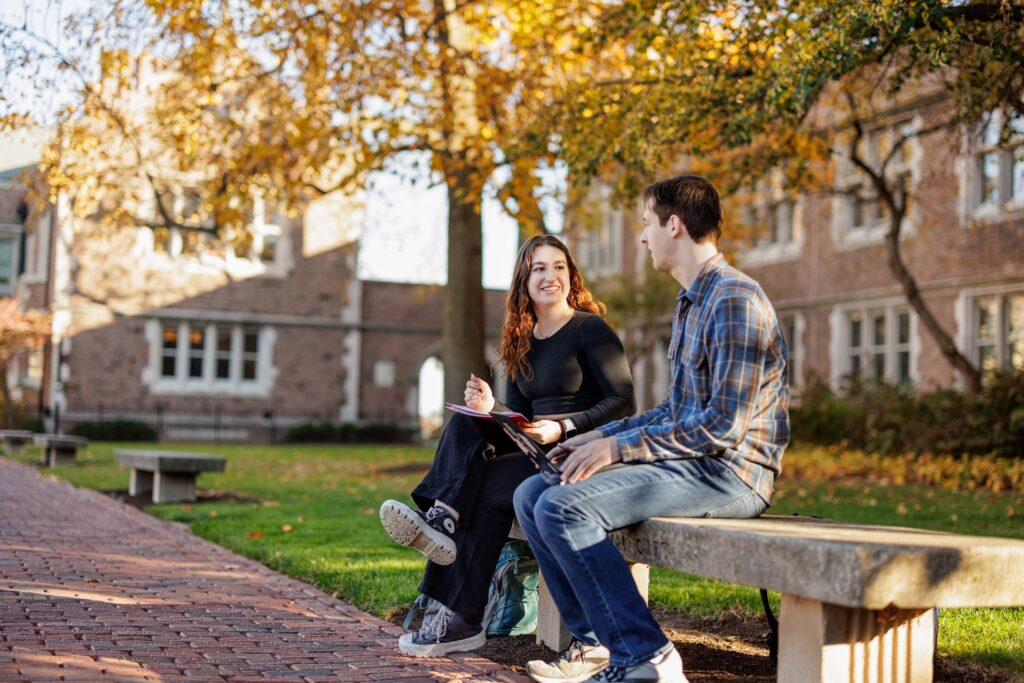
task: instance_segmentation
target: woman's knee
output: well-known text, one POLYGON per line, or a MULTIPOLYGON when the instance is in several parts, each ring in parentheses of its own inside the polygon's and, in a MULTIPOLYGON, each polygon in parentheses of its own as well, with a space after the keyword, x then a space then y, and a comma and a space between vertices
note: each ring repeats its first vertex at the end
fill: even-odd
POLYGON ((543 493, 547 486, 538 474, 528 478, 520 484, 514 492, 513 503, 517 519, 522 523, 524 519, 527 520, 532 520, 534 515, 534 509, 537 500, 543 493))

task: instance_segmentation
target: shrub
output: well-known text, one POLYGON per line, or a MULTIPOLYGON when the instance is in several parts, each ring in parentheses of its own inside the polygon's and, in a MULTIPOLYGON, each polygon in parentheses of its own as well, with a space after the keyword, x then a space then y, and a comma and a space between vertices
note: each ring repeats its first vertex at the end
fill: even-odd
POLYGON ((319 443, 410 443, 416 441, 419 430, 391 423, 345 423, 311 422, 297 425, 288 431, 285 441, 294 442, 319 443))
POLYGON ((842 395, 836 395, 821 381, 812 382, 801 395, 799 405, 794 405, 790 413, 794 442, 824 445, 844 443, 856 449, 885 454, 902 453, 992 454, 1011 457, 1024 457, 1024 371, 1009 370, 995 373, 977 395, 948 388, 917 394, 912 387, 852 381, 842 395))
POLYGON ((76 423, 69 432, 73 434, 95 441, 158 441, 157 432, 146 423, 133 420, 107 420, 105 421, 85 421, 76 423))

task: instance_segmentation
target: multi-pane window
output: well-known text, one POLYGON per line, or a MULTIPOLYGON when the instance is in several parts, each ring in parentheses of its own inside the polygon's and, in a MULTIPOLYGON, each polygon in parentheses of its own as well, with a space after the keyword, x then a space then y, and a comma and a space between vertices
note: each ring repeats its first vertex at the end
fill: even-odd
MULTIPOLYGON (((913 171, 912 160, 916 126, 912 120, 901 120, 867 130, 858 142, 857 155, 874 172, 883 176, 889 186, 895 188, 908 186, 912 182, 913 171)), ((847 204, 844 224, 840 227, 845 231, 868 230, 884 224, 888 210, 868 176, 855 164, 849 155, 840 160, 841 183, 844 187, 847 204)))
POLYGON ((162 377, 173 378, 177 376, 177 359, 178 337, 179 332, 177 323, 163 324, 162 331, 161 356, 161 368, 160 373, 162 377))
POLYGON ((259 336, 257 332, 253 330, 245 330, 243 333, 241 376, 242 381, 255 381, 257 378, 257 373, 259 350, 259 336))
POLYGON ((845 329, 845 350, 842 360, 845 375, 878 382, 906 383, 912 380, 913 325, 910 310, 904 307, 882 306, 846 311, 843 322, 845 329))
POLYGON ((0 292, 10 292, 15 275, 14 270, 15 240, 13 237, 0 237, 0 292))
POLYGON ((230 329, 218 329, 216 333, 215 369, 214 371, 216 380, 230 380, 231 374, 232 342, 232 334, 230 329))
POLYGON ((395 365, 393 361, 385 360, 379 360, 374 363, 373 368, 374 386, 384 388, 393 387, 395 384, 395 365))
POLYGON ((251 383, 259 381, 260 335, 259 330, 244 328, 236 325, 166 322, 161 326, 160 377, 192 383, 203 384, 210 382, 227 383, 251 383))
POLYGON ((984 373, 989 374, 999 368, 1010 367, 1024 369, 1024 292, 1017 292, 979 297, 974 300, 973 311, 973 334, 974 360, 984 373))
POLYGON ((995 208, 1010 202, 1024 202, 1024 117, 1014 116, 1007 121, 1003 111, 994 111, 987 116, 976 138, 974 158, 975 185, 973 206, 978 209, 995 208))
POLYGON ((188 337, 188 374, 189 378, 203 378, 205 348, 205 341, 204 328, 194 326, 189 328, 188 337))

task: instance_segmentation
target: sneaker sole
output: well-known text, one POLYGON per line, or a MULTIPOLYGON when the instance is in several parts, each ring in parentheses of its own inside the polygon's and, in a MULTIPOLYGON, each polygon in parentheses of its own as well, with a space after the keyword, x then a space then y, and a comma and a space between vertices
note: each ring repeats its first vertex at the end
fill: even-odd
MULTIPOLYGON (((577 674, 576 676, 568 677, 559 672, 556 674, 543 673, 531 666, 535 662, 529 662, 525 668, 527 674, 531 679, 537 683, 580 683, 588 680, 600 671, 607 667, 607 663, 601 666, 595 668, 585 673, 577 674)), ((540 662, 547 668, 553 668, 548 662, 540 662)))
POLYGON ((405 634, 399 638, 399 650, 404 654, 420 658, 431 658, 442 657, 451 653, 472 651, 486 644, 486 632, 482 630, 477 635, 464 639, 447 643, 436 643, 425 645, 420 645, 412 642, 413 634, 405 634))
POLYGON ((417 513, 407 506, 397 501, 389 500, 383 503, 380 509, 380 519, 385 530, 396 543, 419 550, 427 559, 439 565, 450 565, 456 560, 456 548, 453 540, 427 525, 417 513))

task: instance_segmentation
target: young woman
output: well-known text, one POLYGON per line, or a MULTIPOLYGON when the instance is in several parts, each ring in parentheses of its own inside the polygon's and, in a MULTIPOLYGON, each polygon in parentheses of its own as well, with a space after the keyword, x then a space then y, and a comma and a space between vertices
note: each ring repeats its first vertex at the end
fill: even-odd
MULTIPOLYGON (((398 645, 404 653, 426 658, 475 649, 486 641, 486 624, 482 624, 489 583, 514 518, 513 493, 517 486, 536 471, 532 463, 494 423, 457 414, 452 416, 442 435, 433 464, 412 495, 420 511, 390 499, 379 510, 383 526, 396 542, 419 549, 429 559, 419 590, 445 607, 416 633, 402 635, 398 645)), ((533 237, 520 249, 506 303, 506 314, 498 354, 507 376, 506 407, 532 420, 525 432, 547 450, 561 440, 635 412, 634 388, 621 342, 602 317, 604 306, 593 298, 565 245, 554 236, 533 237)), ((491 388, 486 381, 471 375, 464 396, 466 406, 483 411, 495 410, 496 402, 491 388)))

